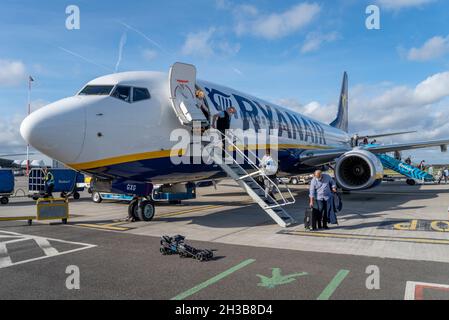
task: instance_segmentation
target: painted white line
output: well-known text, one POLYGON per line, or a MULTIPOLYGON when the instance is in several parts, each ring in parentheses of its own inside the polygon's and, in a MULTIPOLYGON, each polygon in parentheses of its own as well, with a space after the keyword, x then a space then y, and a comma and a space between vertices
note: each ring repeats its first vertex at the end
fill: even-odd
POLYGON ((69 241, 58 239, 42 237, 38 236, 21 234, 17 233, 4 231, 0 231, 0 233, 7 234, 6 238, 16 238, 11 240, 0 242, 0 269, 23 264, 36 261, 41 260, 52 257, 73 253, 92 248, 97 247, 96 245, 78 242, 69 241), (34 258, 15 262, 12 262, 7 249, 6 245, 8 244, 22 242, 29 240, 34 240, 37 245, 43 250, 44 255, 39 257, 34 258), (74 246, 80 246, 74 249, 60 252, 50 245, 50 240, 51 242, 68 244, 74 246))
POLYGON ((49 241, 47 239, 40 237, 35 237, 34 240, 38 245, 44 252, 46 256, 54 256, 58 254, 59 253, 56 249, 51 246, 49 241))
POLYGON ((407 281, 406 283, 406 287, 405 291, 404 300, 411 300, 422 299, 422 292, 417 295, 419 296, 416 295, 417 291, 417 287, 421 287, 421 289, 426 288, 442 289, 449 292, 449 285, 443 284, 427 283, 423 282, 407 281))
POLYGON ((0 269, 12 265, 12 263, 11 259, 8 254, 7 247, 6 249, 6 244, 2 243, 0 243, 0 269))

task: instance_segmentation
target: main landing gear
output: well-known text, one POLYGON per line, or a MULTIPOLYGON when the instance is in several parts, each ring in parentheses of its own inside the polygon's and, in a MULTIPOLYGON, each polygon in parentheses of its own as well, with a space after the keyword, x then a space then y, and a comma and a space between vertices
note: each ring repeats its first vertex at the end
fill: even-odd
POLYGON ((149 199, 145 198, 134 198, 129 205, 128 210, 128 216, 136 221, 146 221, 146 222, 150 221, 154 218, 155 212, 155 206, 153 201, 149 199))

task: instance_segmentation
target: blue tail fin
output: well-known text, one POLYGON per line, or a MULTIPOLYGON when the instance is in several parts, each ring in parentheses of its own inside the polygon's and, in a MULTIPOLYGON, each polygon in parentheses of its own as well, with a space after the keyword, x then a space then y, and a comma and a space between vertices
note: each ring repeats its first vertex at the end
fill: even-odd
POLYGON ((346 72, 345 72, 343 77, 343 81, 342 86, 340 97, 337 117, 336 118, 330 125, 333 127, 337 128, 346 132, 348 132, 348 76, 346 72))

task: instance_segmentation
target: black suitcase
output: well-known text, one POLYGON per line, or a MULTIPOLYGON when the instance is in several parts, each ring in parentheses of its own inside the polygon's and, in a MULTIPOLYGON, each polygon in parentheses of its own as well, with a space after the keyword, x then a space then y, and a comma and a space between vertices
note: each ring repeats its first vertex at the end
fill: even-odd
POLYGON ((304 216, 304 225, 305 229, 310 229, 312 226, 312 208, 306 208, 304 216))

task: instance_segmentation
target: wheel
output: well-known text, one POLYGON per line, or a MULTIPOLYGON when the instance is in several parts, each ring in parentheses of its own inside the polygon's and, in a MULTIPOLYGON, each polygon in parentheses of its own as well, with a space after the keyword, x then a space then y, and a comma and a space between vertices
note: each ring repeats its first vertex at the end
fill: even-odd
POLYGON ((39 199, 39 196, 37 195, 33 195, 32 198, 35 202, 36 201, 39 199))
POLYGON ((90 186, 87 190, 88 193, 91 194, 93 193, 93 191, 91 187, 90 186))
POLYGON ((73 197, 75 200, 79 200, 80 198, 80 193, 79 192, 75 192, 73 195, 73 197))
POLYGON ((141 221, 150 221, 154 218, 155 212, 155 208, 154 204, 150 201, 143 201, 138 205, 137 214, 138 216, 141 221))
POLYGON ((63 220, 62 218, 62 222, 64 225, 67 224, 67 220, 65 217, 63 220))
POLYGON ((61 198, 66 198, 66 193, 65 192, 61 192, 60 195, 61 198))
POLYGON ((102 201, 102 199, 100 193, 96 192, 95 191, 92 195, 92 201, 95 203, 101 203, 102 201))
POLYGON ((32 225, 32 220, 31 219, 27 221, 29 227, 30 226, 32 225))
POLYGON ((407 179, 406 182, 408 185, 412 186, 416 185, 416 181, 412 179, 407 179))
POLYGON ((299 182, 300 181, 296 178, 293 178, 292 177, 291 182, 293 185, 297 185, 299 182))
POLYGON ((139 218, 137 214, 137 207, 138 201, 136 200, 132 200, 128 207, 128 216, 131 217, 133 217, 137 222, 139 219, 139 218))
POLYGON ((0 199, 0 203, 3 205, 5 205, 9 203, 9 198, 7 197, 3 197, 0 199))

